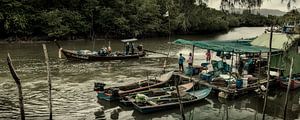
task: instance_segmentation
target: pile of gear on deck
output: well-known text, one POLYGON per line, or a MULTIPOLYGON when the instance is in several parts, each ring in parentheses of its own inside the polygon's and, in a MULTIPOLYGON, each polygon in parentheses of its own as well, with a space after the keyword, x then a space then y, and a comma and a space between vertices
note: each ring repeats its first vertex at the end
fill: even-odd
MULTIPOLYGON (((188 76, 194 75, 198 75, 199 74, 200 79, 208 82, 213 85, 215 85, 221 87, 227 87, 233 89, 239 89, 248 87, 250 85, 258 82, 258 78, 253 75, 255 71, 255 70, 258 66, 258 61, 255 60, 250 57, 244 57, 245 59, 240 58, 240 59, 237 65, 239 67, 233 69, 232 67, 223 60, 218 61, 214 60, 211 61, 211 63, 203 63, 199 66, 187 67, 185 73, 188 76)), ((231 59, 232 56, 230 54, 218 53, 217 51, 217 56, 218 56, 225 59, 231 59)))

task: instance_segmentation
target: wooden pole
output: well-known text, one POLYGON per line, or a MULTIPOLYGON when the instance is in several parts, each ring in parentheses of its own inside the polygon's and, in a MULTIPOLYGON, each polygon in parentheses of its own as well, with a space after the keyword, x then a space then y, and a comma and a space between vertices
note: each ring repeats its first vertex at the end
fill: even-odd
POLYGON ((148 86, 150 91, 150 87, 149 86, 150 86, 149 82, 150 82, 149 76, 149 72, 147 71, 146 70, 148 84, 148 86))
MULTIPOLYGON (((171 35, 170 24, 170 18, 168 14, 168 18, 169 32, 168 39, 170 43, 168 44, 170 44, 169 47, 168 53, 166 59, 164 60, 163 69, 163 73, 165 73, 165 71, 167 64, 167 60, 169 56, 171 47, 171 37, 170 39, 171 35)), ((169 10, 168 13, 169 15, 169 10)))
POLYGON ((270 74, 270 63, 271 59, 272 45, 273 30, 273 25, 271 25, 271 31, 269 44, 269 48, 268 61, 268 68, 267 72, 268 72, 267 78, 267 82, 266 91, 264 99, 263 114, 263 120, 265 120, 265 112, 267 104, 267 100, 269 88, 270 74))
POLYGON ((285 100, 284 115, 284 120, 286 120, 287 105, 288 103, 288 97, 291 84, 291 80, 293 68, 293 61, 294 63, 293 58, 292 56, 291 62, 289 76, 288 87, 287 88, 285 100))
POLYGON ((176 88, 179 102, 181 115, 183 120, 185 120, 184 109, 183 108, 182 101, 178 86, 179 83, 178 83, 180 80, 181 79, 180 76, 177 76, 178 79, 175 80, 176 88))
POLYGON ((194 62, 194 57, 195 45, 193 45, 192 52, 192 67, 194 62))
MULTIPOLYGON (((230 68, 230 73, 229 76, 230 74, 230 80, 231 78, 232 78, 233 68, 233 63, 234 55, 234 51, 232 51, 231 62, 231 66, 230 64, 231 70, 230 68)), ((229 79, 229 82, 227 83, 229 83, 227 87, 228 89, 230 87, 232 83, 231 82, 229 79)))
POLYGON ((49 106, 49 119, 52 120, 52 92, 51 94, 52 85, 50 77, 50 73, 49 60, 47 49, 45 44, 43 44, 43 49, 45 56, 45 61, 47 68, 47 76, 49 91, 48 90, 49 94, 48 92, 49 106))
MULTIPOLYGON (((233 70, 233 66, 234 56, 234 51, 232 51, 232 55, 231 58, 232 56, 231 61, 231 74, 233 70)), ((230 74, 230 76, 231 76, 231 75, 230 74)))
POLYGON ((22 86, 19 78, 17 74, 18 73, 16 73, 11 60, 10 54, 8 52, 7 59, 8 66, 12 76, 16 83, 18 89, 19 99, 19 103, 21 118, 21 120, 25 120, 24 104, 23 101, 22 86))

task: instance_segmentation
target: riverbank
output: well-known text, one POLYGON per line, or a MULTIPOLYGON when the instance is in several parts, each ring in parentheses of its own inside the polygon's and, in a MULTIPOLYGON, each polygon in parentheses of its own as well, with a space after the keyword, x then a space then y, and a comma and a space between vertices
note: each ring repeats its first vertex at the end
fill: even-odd
MULTIPOLYGON (((256 36, 256 30, 259 28, 259 31, 262 31, 263 33, 264 27, 235 27, 236 28, 231 28, 231 29, 225 32, 207 33, 203 33, 183 34, 171 34, 171 39, 181 38, 178 36, 188 36, 188 38, 190 38, 194 40, 197 40, 196 38, 200 36, 204 36, 208 38, 214 38, 214 36, 222 36, 222 38, 223 40, 230 39, 233 37, 237 38, 235 39, 243 38, 252 37, 256 36), (235 34, 239 32, 237 31, 241 31, 246 33, 248 34, 235 34), (249 29, 248 28, 253 28, 254 30, 249 29), (251 34, 251 32, 254 32, 254 34, 251 34), (244 29, 246 28, 248 29, 247 30, 244 29)), ((28 38, 25 40, 22 39, 14 40, 8 38, 4 39, 0 39, 0 44, 4 44, 8 43, 12 44, 17 43, 23 44, 40 43, 47 43, 51 42, 56 39, 55 38, 39 37, 31 37, 34 39, 28 39, 28 38)), ((110 37, 105 38, 104 36, 98 36, 94 39, 97 41, 117 41, 123 39, 127 39, 125 38, 108 38, 110 37)), ((91 39, 82 37, 77 37, 79 38, 69 39, 59 39, 59 41, 92 41, 91 39)), ((139 40, 144 39, 161 40, 159 39, 152 39, 155 38, 168 38, 168 35, 163 35, 165 36, 160 36, 142 37, 138 37, 139 40)), ((202 40, 203 39, 198 39, 198 40, 202 40)))

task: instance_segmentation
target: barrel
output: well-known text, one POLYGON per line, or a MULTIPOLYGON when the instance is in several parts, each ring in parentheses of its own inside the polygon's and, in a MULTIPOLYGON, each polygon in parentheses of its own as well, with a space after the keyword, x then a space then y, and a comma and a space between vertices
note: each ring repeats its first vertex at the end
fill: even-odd
POLYGON ((236 88, 239 89, 243 87, 243 80, 241 79, 237 79, 236 82, 236 88))

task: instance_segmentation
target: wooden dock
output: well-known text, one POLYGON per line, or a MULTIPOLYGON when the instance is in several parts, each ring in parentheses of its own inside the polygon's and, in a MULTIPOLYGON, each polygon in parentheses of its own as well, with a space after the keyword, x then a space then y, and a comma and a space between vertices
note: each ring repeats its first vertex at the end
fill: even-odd
MULTIPOLYGON (((204 80, 201 80, 199 76, 198 75, 190 77, 191 76, 187 76, 182 73, 176 72, 172 73, 175 75, 177 75, 184 79, 189 79, 200 84, 200 85, 204 85, 210 87, 214 90, 216 91, 223 92, 231 97, 236 97, 240 95, 247 94, 245 93, 253 92, 257 89, 262 85, 266 84, 267 82, 267 80, 265 79, 258 80, 258 82, 251 84, 248 85, 248 87, 237 89, 230 88, 226 87, 223 87, 211 84, 208 82, 204 80)), ((270 82, 272 82, 275 80, 270 80, 270 82)))

